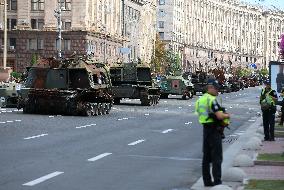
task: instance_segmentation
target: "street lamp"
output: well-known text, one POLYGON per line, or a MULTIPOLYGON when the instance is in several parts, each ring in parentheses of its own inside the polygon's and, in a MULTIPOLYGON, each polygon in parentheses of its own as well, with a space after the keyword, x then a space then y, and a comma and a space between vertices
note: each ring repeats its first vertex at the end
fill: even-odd
POLYGON ((62 42, 62 20, 61 16, 62 10, 64 10, 63 6, 62 8, 60 4, 57 5, 59 5, 58 9, 54 10, 54 16, 56 17, 57 21, 57 30, 58 34, 57 36, 58 48, 57 46, 58 50, 58 58, 61 58, 62 56, 61 48, 62 42))
POLYGON ((7 66, 7 0, 2 0, 4 1, 0 4, 4 6, 4 42, 3 57, 3 69, 5 70, 7 66))

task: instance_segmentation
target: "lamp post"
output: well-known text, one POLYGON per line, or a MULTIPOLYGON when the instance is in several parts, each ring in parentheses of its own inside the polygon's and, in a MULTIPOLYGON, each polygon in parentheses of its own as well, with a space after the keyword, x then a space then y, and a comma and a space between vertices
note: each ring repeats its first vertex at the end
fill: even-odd
POLYGON ((63 9, 59 3, 59 6, 57 10, 54 10, 54 15, 57 19, 57 30, 58 34, 57 36, 58 48, 57 52, 58 50, 58 58, 61 58, 62 56, 61 48, 62 42, 62 20, 61 16, 62 10, 63 9))
POLYGON ((7 66, 7 0, 5 0, 3 1, 4 11, 4 42, 3 57, 3 69, 5 70, 7 66))

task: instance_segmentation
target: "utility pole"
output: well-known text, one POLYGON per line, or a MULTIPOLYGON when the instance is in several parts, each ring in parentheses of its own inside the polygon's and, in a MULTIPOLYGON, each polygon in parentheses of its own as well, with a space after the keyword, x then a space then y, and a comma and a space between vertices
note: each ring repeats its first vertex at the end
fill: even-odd
POLYGON ((62 17, 61 19, 62 8, 60 4, 59 5, 59 6, 57 10, 54 10, 55 14, 54 12, 54 15, 57 19, 57 30, 58 34, 57 36, 58 46, 60 46, 56 48, 58 48, 58 58, 62 58, 61 46, 62 44, 62 17))
POLYGON ((4 0, 4 43, 3 58, 3 68, 5 71, 7 64, 7 0, 4 0))

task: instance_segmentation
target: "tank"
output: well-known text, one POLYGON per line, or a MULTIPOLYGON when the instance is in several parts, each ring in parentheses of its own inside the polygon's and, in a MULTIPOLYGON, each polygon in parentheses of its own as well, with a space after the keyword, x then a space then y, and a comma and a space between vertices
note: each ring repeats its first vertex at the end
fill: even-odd
POLYGON ((155 85, 152 79, 150 67, 146 65, 133 62, 129 63, 118 63, 113 65, 110 69, 110 74, 113 87, 112 86, 113 91, 114 101, 115 104, 120 104, 121 99, 125 98, 134 99, 140 99, 141 105, 146 106, 157 105, 160 97, 160 91, 159 87, 155 85))
POLYGON ((192 82, 194 85, 194 93, 196 94, 197 92, 202 93, 206 92, 205 91, 205 88, 207 84, 209 79, 216 79, 214 75, 209 75, 209 74, 205 72, 199 72, 201 71, 197 72, 193 74, 192 75, 192 82))
POLYGON ((53 114, 72 115, 94 116, 99 115, 109 114, 113 103, 113 97, 111 91, 111 86, 108 68, 103 64, 94 62, 90 57, 84 56, 75 56, 71 58, 59 60, 53 58, 40 60, 36 66, 27 68, 27 77, 24 85, 20 92, 18 108, 23 108, 23 113, 53 114))
POLYGON ((18 89, 20 86, 20 84, 15 82, 5 82, 1 83, 0 84, 0 107, 17 107, 18 99, 18 89))
POLYGON ((162 77, 160 83, 159 81, 159 85, 161 89, 161 98, 168 98, 169 93, 170 94, 175 95, 182 95, 182 99, 184 99, 185 100, 188 96, 188 98, 192 98, 194 93, 194 87, 192 83, 191 82, 191 78, 188 78, 191 76, 187 76, 185 79, 183 76, 164 76, 166 77, 162 77))

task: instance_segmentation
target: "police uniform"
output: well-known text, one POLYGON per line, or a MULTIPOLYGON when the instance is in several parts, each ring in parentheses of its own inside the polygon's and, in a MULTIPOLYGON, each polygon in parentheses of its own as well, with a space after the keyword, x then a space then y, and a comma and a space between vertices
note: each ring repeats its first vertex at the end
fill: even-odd
POLYGON ((218 103, 215 96, 208 94, 210 93, 205 93, 196 103, 196 111, 199 116, 199 121, 203 126, 203 151, 202 170, 203 180, 205 186, 210 186, 217 185, 222 183, 221 178, 221 166, 223 158, 222 153, 223 155, 222 148, 222 134, 218 128, 219 127, 216 121, 212 117, 208 116, 213 113, 213 114, 221 110, 221 106, 218 103), (210 163, 212 163, 212 172, 214 180, 214 184, 212 181, 210 171, 210 163))
POLYGON ((264 136, 265 134, 264 140, 269 141, 274 141, 274 132, 275 120, 276 106, 274 101, 272 98, 272 97, 277 99, 277 94, 275 90, 264 88, 261 93, 260 100, 261 107, 262 111, 263 118, 264 136), (265 100, 270 106, 267 108, 265 108, 262 104, 265 100))

